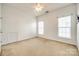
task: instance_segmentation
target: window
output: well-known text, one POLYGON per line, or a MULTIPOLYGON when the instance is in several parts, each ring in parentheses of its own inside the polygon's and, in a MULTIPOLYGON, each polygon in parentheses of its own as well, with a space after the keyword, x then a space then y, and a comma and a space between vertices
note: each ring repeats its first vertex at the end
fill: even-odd
POLYGON ((43 21, 39 21, 38 26, 38 34, 43 34, 44 32, 44 22, 43 21))
POLYGON ((60 37, 67 38, 71 38, 71 16, 64 16, 66 17, 62 17, 58 18, 58 36, 60 37))

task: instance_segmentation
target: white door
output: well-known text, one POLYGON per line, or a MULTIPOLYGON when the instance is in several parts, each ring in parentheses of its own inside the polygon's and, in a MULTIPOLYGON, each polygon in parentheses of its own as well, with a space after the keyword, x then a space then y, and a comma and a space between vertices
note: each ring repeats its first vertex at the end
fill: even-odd
POLYGON ((1 51, 1 42, 2 36, 1 33, 2 35, 1 28, 1 18, 0 21, 0 53, 1 51))
POLYGON ((77 25, 77 44, 79 50, 79 22, 77 25))
POLYGON ((2 36, 1 33, 2 35, 1 30, 1 18, 0 21, 0 55, 1 53, 1 42, 2 36))

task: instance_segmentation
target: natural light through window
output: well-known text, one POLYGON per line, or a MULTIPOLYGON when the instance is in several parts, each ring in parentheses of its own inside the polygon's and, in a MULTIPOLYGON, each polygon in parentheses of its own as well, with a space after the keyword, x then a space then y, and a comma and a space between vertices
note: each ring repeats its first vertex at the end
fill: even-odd
POLYGON ((43 21, 39 21, 38 24, 38 34, 44 34, 44 22, 43 21))
POLYGON ((62 17, 58 18, 58 36, 60 37, 67 38, 71 38, 71 16, 64 16, 66 17, 62 17))

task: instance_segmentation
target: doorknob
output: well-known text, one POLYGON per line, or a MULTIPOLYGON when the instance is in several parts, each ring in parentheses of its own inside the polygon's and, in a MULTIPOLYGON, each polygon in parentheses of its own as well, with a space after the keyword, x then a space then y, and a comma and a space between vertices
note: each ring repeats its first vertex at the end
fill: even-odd
POLYGON ((3 19, 3 17, 0 17, 0 19, 3 19))
POLYGON ((0 32, 0 33, 4 33, 2 32, 0 32))

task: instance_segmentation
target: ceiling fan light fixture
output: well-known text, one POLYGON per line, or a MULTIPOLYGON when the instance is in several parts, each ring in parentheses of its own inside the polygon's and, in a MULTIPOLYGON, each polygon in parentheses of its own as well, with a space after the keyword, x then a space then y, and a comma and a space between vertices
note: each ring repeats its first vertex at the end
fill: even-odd
POLYGON ((35 9, 38 13, 39 12, 43 10, 43 6, 39 3, 37 3, 35 9))

